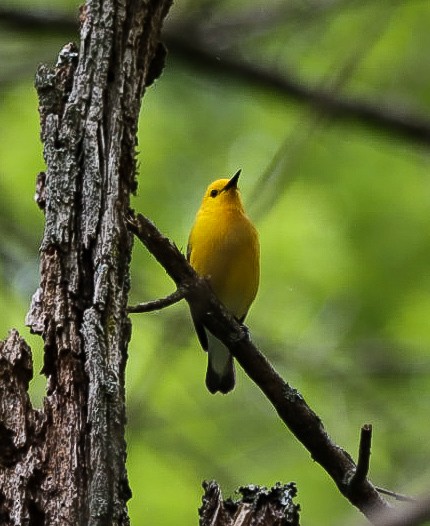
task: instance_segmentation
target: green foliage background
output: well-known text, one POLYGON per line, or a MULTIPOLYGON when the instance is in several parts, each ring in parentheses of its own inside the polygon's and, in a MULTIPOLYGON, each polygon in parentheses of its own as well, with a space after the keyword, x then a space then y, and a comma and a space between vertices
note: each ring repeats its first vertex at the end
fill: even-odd
MULTIPOLYGON (((260 232, 262 256, 261 289, 247 321, 255 340, 286 380, 300 391, 338 444, 356 456, 360 426, 367 421, 375 426, 370 477, 375 484, 409 494, 424 492, 429 488, 430 326, 430 188, 428 148, 357 123, 321 118, 305 105, 246 83, 232 82, 227 75, 199 71, 171 50, 164 73, 144 98, 139 136, 140 185, 132 206, 155 221, 159 228, 185 250, 188 233, 205 187, 216 178, 227 177, 242 167, 241 191, 260 232)), ((134 316, 127 374, 128 418, 128 467, 133 496, 130 507, 131 524, 196 525, 203 478, 219 480, 226 496, 240 485, 297 481, 303 523, 309 526, 346 524, 359 514, 340 496, 332 482, 282 424, 262 394, 239 369, 237 389, 229 396, 211 396, 204 388, 206 357, 200 350, 184 303, 158 313, 134 316)), ((358 98, 430 118, 430 68, 428 63, 430 4, 420 1, 332 2, 289 2, 271 5, 245 2, 181 2, 172 8, 168 28, 191 22, 209 37, 222 27, 226 46, 250 61, 299 77, 303 83, 328 87, 336 80, 335 95, 358 98), (246 30, 227 23, 252 9, 257 11, 246 30), (280 13, 270 24, 262 22, 272 10, 280 13)), ((42 360, 42 343, 24 327, 24 317, 38 281, 38 246, 43 230, 43 218, 33 201, 36 174, 44 168, 40 142, 36 95, 31 83, 38 61, 55 62, 60 47, 75 36, 57 31, 16 30, 2 23, 0 12, 0 312, 1 338, 16 326, 33 346, 36 375, 31 386, 34 402, 40 406, 44 391, 44 378, 38 374, 42 360)), ((131 303, 158 297, 174 290, 172 282, 137 242, 133 259, 131 303)), ((75 17, 76 2, 13 2, 16 9, 61 9, 75 17)))

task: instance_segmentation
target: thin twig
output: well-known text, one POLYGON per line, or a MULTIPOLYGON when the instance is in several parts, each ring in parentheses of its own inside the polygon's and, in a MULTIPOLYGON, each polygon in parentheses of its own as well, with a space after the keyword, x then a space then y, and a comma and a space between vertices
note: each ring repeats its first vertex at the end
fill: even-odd
POLYGON ((393 498, 398 501, 407 502, 418 502, 418 499, 402 494, 377 486, 375 486, 375 489, 380 493, 393 498))
POLYGON ((184 291, 179 288, 176 291, 165 297, 150 301, 141 303, 136 305, 127 307, 127 313, 141 313, 157 311, 172 305, 184 299, 184 291))
POLYGON ((371 450, 372 428, 372 424, 364 424, 361 429, 358 460, 356 469, 355 473, 350 482, 350 487, 353 488, 357 487, 362 484, 363 484, 367 477, 369 469, 370 461, 371 450))
MULTIPOLYGON (((284 195, 285 188, 292 182, 299 171, 295 165, 303 155, 313 135, 323 130, 332 121, 332 115, 327 114, 325 108, 306 108, 306 112, 300 113, 295 125, 258 179, 249 198, 249 209, 251 216, 255 219, 272 209, 277 200, 284 195)), ((366 21, 367 26, 360 39, 354 45, 343 64, 330 68, 330 72, 321 82, 317 89, 332 93, 333 96, 340 96, 343 89, 377 42, 382 36, 397 11, 391 7, 389 11, 383 4, 381 11, 372 11, 372 18, 366 21)))
MULTIPOLYGON (((359 451, 356 471, 350 482, 350 488, 354 488, 361 484, 366 480, 369 471, 371 451, 372 431, 372 424, 364 424, 361 429, 359 451)), ((417 502, 417 499, 376 486, 375 489, 380 493, 391 497, 398 501, 409 502, 417 502)))

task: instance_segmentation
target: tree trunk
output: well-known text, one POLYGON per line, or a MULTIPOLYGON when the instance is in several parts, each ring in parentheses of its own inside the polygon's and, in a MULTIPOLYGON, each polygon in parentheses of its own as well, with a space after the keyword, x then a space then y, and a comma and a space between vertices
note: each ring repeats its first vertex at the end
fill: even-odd
POLYGON ((62 50, 55 68, 41 66, 35 79, 39 97, 42 136, 47 172, 38 177, 37 202, 45 211, 46 221, 41 250, 41 283, 33 298, 27 321, 32 331, 42 335, 45 345, 43 373, 47 376, 47 393, 42 411, 33 410, 27 394, 28 383, 32 375, 31 350, 14 330, 0 346, 0 524, 8 525, 129 525, 126 503, 130 496, 125 465, 125 439, 124 371, 131 328, 125 311, 129 287, 129 265, 132 241, 124 220, 129 204, 130 193, 135 190, 135 150, 138 115, 144 90, 162 70, 165 50, 159 42, 160 28, 172 0, 88 0, 81 10, 81 48, 68 44, 62 50))

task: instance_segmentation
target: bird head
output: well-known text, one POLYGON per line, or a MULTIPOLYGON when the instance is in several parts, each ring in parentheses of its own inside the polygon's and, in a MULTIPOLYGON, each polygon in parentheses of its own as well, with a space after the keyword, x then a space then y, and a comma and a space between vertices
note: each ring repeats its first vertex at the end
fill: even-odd
POLYGON ((219 209, 223 207, 237 207, 242 209, 242 205, 240 197, 239 190, 237 185, 241 170, 238 170, 234 176, 230 179, 219 179, 210 184, 205 193, 203 200, 204 209, 219 209))

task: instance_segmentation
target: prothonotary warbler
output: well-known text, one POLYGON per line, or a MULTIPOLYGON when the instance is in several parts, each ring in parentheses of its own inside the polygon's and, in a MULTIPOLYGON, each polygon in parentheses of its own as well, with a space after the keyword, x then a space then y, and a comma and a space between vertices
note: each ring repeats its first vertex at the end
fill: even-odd
MULTIPOLYGON (((236 317, 239 322, 243 321, 256 295, 259 283, 259 240, 257 230, 245 213, 237 185, 240 173, 240 169, 231 179, 219 179, 208 186, 189 237, 187 255, 190 263, 199 275, 207 277, 215 294, 230 312, 236 317)), ((208 364, 206 376, 206 386, 211 393, 227 393, 235 387, 235 370, 232 356, 226 347, 209 333, 209 340, 204 325, 200 322, 198 314, 192 312, 193 321, 200 342, 204 350, 208 351, 208 364)))

